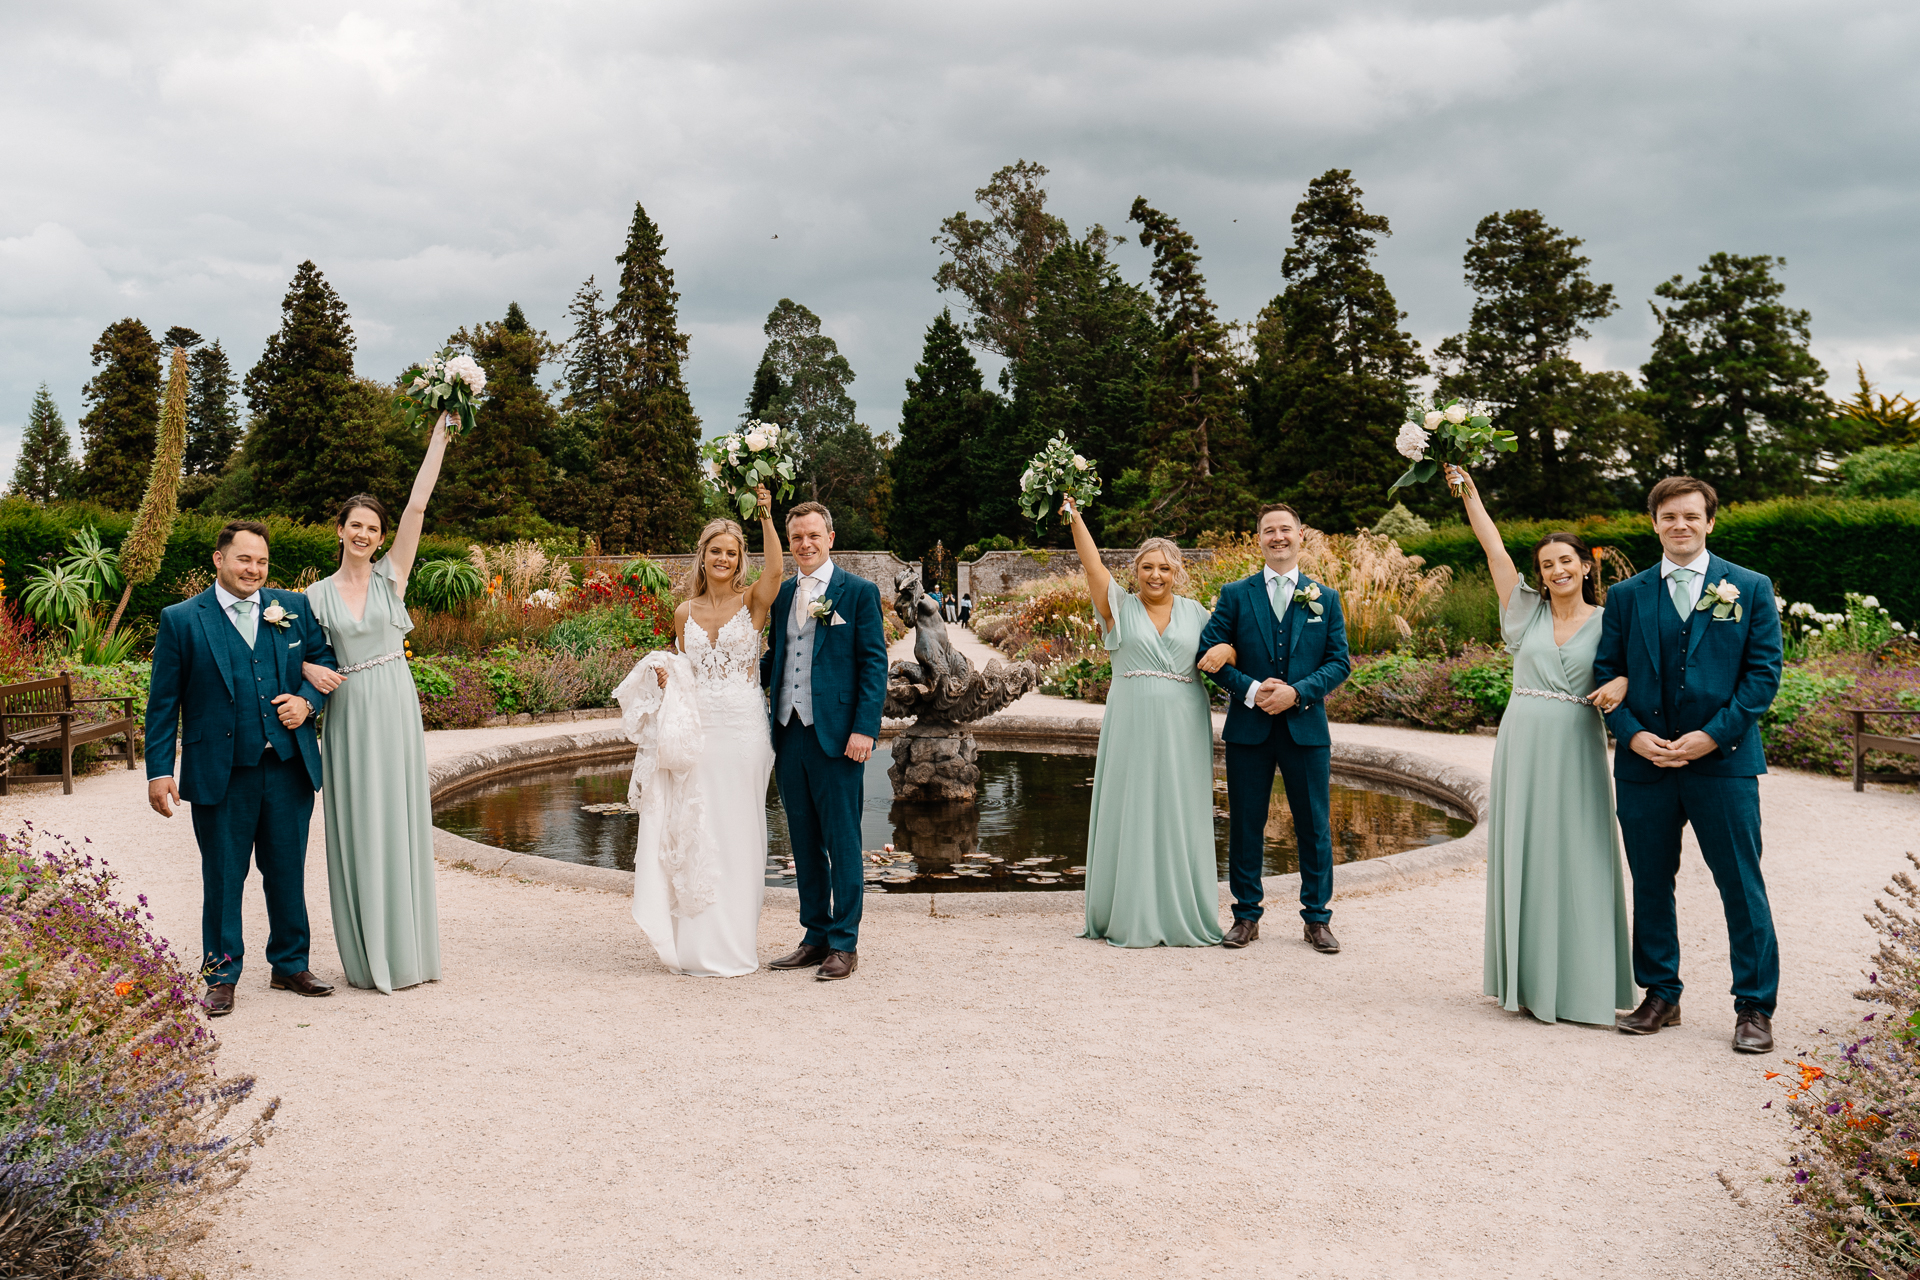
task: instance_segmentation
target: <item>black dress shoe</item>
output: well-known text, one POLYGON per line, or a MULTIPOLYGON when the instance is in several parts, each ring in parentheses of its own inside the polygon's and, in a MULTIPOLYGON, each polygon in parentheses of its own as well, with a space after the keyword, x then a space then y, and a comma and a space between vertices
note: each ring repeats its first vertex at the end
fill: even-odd
POLYGON ((1340 945, 1327 924, 1320 922, 1305 922, 1303 931, 1304 939, 1318 951, 1324 954, 1338 954, 1341 949, 1340 945))
POLYGON ((858 962, 857 953, 837 950, 830 952, 826 960, 822 963, 816 976, 818 981, 834 981, 846 979, 856 970, 858 962))
POLYGON ((303 996, 314 997, 330 996, 334 992, 334 987, 319 980, 309 971, 303 971, 297 974, 290 975, 274 974, 270 983, 271 989, 292 991, 303 996))
POLYGON ((1259 937, 1259 925, 1257 921, 1236 919, 1223 937, 1221 945, 1226 948, 1237 949, 1244 947, 1259 937))
POLYGON ((1736 1052, 1754 1054, 1771 1052, 1774 1046, 1769 1015, 1758 1010, 1750 1008, 1738 1011, 1732 1046, 1736 1052))
POLYGON ((229 1015, 233 1011, 235 996, 235 983, 217 983, 208 985, 205 1006, 209 1018, 229 1015))
POLYGON ((769 963, 769 968, 779 970, 789 970, 817 966, 827 959, 830 953, 825 945, 803 944, 792 952, 769 963))
POLYGON ((1658 1033, 1662 1028, 1681 1025, 1681 1012, 1679 1004, 1670 1004, 1656 996, 1648 994, 1638 1008, 1630 1014, 1616 1019, 1616 1029, 1622 1033, 1636 1035, 1652 1035, 1658 1033))

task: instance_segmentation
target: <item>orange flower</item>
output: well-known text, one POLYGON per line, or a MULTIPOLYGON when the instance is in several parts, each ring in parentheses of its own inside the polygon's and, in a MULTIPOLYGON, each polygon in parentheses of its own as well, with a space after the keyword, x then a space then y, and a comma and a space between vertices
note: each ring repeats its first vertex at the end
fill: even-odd
POLYGON ((1908 1151, 1903 1154, 1913 1166, 1920 1167, 1920 1152, 1912 1151, 1908 1151))
POLYGON ((1767 1071, 1764 1076, 1765 1079, 1770 1080, 1778 1078, 1781 1073, 1774 1071, 1767 1071))
POLYGON ((123 997, 127 995, 132 991, 134 985, 131 981, 124 980, 114 983, 114 991, 117 996, 123 997))

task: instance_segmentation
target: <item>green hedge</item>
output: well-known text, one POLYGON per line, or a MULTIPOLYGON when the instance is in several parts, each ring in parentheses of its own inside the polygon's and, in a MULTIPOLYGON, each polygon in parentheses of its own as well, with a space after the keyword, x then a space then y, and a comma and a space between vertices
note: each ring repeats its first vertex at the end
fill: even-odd
MULTIPOLYGON (((1717 554, 1771 578, 1789 601, 1808 601, 1823 611, 1841 611, 1847 590, 1872 595, 1899 620, 1911 626, 1920 616, 1920 499, 1879 500, 1816 498, 1727 506, 1720 511, 1708 546, 1717 554)), ((1662 552, 1650 520, 1641 515, 1617 518, 1593 517, 1571 522, 1502 522, 1501 534, 1516 563, 1524 566, 1532 546, 1549 531, 1571 530, 1593 545, 1620 548, 1640 570, 1656 564, 1662 552)), ((1429 565, 1449 565, 1459 569, 1484 566, 1483 555, 1468 526, 1456 525, 1400 540, 1404 552, 1425 557, 1429 565)))
MULTIPOLYGON (((88 523, 97 526, 107 547, 117 550, 134 517, 89 503, 42 505, 20 498, 0 499, 0 577, 4 577, 7 598, 17 600, 29 570, 47 556, 59 559, 71 537, 88 523)), ((156 626, 160 610, 180 600, 175 584, 194 567, 212 573, 211 557, 218 533, 229 518, 182 513, 177 519, 160 570, 153 580, 135 589, 128 606, 127 618, 156 626)), ((271 574, 274 581, 290 585, 307 567, 330 573, 337 563, 337 534, 330 525, 298 525, 282 517, 265 520, 271 532, 271 574)), ((465 557, 467 540, 430 537, 423 539, 420 555, 422 559, 465 557)), ((118 601, 117 591, 110 597, 109 608, 118 601)))

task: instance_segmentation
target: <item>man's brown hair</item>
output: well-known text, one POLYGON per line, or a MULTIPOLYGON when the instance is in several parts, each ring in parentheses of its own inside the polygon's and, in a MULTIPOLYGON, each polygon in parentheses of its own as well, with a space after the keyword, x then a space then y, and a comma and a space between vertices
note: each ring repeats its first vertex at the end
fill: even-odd
POLYGON ((807 515, 818 515, 823 519, 827 532, 832 533, 834 528, 831 512, 824 504, 814 501, 808 501, 797 504, 785 516, 785 527, 789 529, 796 518, 807 515))
POLYGON ((270 545, 270 536, 266 525, 257 521, 241 520, 232 520, 222 528, 217 536, 215 552, 224 552, 232 542, 237 533, 244 532, 255 534, 270 545))
POLYGON ((1296 509, 1286 503, 1270 503, 1260 507, 1256 517, 1256 531, 1259 529, 1266 515, 1278 511, 1285 512, 1292 516, 1297 526, 1304 528, 1304 521, 1296 509))
POLYGON ((1669 476, 1656 483, 1648 495, 1648 512, 1650 517, 1656 517, 1661 506, 1673 498, 1689 493, 1699 493, 1704 500, 1707 519, 1714 520, 1717 510, 1718 500, 1716 491, 1709 483, 1687 476, 1669 476))

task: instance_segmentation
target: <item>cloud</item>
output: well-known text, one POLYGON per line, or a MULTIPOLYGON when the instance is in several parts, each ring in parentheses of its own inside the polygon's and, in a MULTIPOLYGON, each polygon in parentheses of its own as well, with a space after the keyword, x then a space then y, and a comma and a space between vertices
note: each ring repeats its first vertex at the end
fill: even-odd
MULTIPOLYGON (((1232 3, 1124 4, 918 6, 871 3, 407 3, 286 7, 186 0, 165 10, 116 4, 17 6, 0 20, 0 161, 0 447, 10 451, 41 379, 76 419, 93 336, 123 314, 221 337, 243 371, 256 357, 296 263, 316 260, 351 307, 363 372, 384 377, 514 300, 559 337, 568 298, 590 272, 609 291, 635 200, 663 227, 693 345, 688 380, 711 430, 738 414, 760 349, 759 322, 783 295, 812 307, 853 363, 864 418, 891 427, 926 324, 946 301, 933 288, 936 225, 1017 156, 1050 165, 1053 204, 1073 225, 1118 229, 1140 193, 1196 233, 1213 293, 1228 316, 1249 317, 1279 289, 1290 214, 1310 178, 1349 167, 1394 231, 1380 264, 1426 347, 1465 324, 1460 257, 1476 220, 1495 210, 1532 206, 1578 237, 1624 305, 1597 329, 1588 357, 1624 369, 1645 358, 1652 285, 1721 249, 1784 255, 1789 302, 1812 310, 1816 347, 1843 393, 1855 357, 1888 389, 1920 390, 1915 103, 1920 11, 1883 0, 1847 5, 1472 0, 1232 3)), ((1129 245, 1122 263, 1142 279, 1145 254, 1129 245)))

